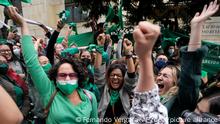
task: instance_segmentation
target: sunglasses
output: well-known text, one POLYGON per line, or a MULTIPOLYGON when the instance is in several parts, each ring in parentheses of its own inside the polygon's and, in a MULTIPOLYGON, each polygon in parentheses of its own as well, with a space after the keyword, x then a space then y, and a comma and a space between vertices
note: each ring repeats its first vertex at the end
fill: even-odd
POLYGON ((70 79, 73 79, 78 77, 76 73, 68 73, 70 74, 64 73, 58 73, 58 78, 65 79, 66 79, 66 78, 68 75, 70 79))

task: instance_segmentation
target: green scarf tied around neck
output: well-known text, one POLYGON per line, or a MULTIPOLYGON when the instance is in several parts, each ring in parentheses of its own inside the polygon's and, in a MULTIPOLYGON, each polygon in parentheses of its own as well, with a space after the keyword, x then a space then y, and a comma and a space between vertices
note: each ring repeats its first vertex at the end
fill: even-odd
POLYGON ((119 97, 120 96, 119 91, 112 90, 110 93, 110 105, 112 106, 118 101, 119 97))

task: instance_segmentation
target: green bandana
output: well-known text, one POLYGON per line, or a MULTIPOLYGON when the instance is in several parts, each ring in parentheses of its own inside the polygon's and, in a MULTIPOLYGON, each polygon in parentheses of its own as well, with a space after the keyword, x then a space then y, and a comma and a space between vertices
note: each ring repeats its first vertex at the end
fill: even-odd
POLYGON ((112 90, 110 94, 111 95, 110 98, 110 103, 112 107, 118 100, 120 95, 119 92, 119 91, 112 90))
POLYGON ((101 55, 104 51, 104 46, 102 46, 98 45, 97 47, 96 45, 96 51, 100 53, 101 55))
POLYGON ((207 76, 207 72, 203 70, 201 72, 201 77, 204 78, 207 76))
POLYGON ((44 71, 48 74, 49 71, 52 67, 53 66, 49 63, 46 64, 42 66, 42 67, 44 71))
POLYGON ((8 69, 8 65, 5 63, 1 63, 0 66, 0 74, 6 75, 5 74, 7 73, 8 69))
POLYGON ((67 58, 73 56, 75 54, 79 53, 79 49, 77 48, 66 48, 68 49, 64 49, 61 53, 61 57, 63 58, 67 58))
POLYGON ((109 59, 108 61, 108 53, 107 52, 103 52, 102 55, 102 65, 106 63, 108 63, 109 59))
POLYGON ((87 77, 82 83, 82 84, 84 88, 88 86, 89 82, 89 78, 87 77))

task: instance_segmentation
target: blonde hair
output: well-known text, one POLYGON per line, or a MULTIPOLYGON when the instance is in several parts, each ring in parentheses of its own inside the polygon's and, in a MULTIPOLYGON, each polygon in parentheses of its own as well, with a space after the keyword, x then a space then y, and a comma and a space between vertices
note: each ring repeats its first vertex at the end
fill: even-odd
POLYGON ((172 70, 172 75, 174 83, 173 81, 173 87, 170 88, 165 95, 168 96, 172 96, 177 94, 179 89, 178 84, 180 72, 180 70, 178 69, 179 68, 173 65, 168 65, 166 66, 160 70, 163 70, 164 68, 168 68, 172 70))

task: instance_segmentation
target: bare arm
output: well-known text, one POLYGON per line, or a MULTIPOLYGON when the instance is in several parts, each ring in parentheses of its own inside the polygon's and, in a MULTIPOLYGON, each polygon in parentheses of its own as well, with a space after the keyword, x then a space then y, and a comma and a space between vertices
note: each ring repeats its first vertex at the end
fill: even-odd
POLYGON ((125 50, 125 53, 127 65, 127 72, 130 73, 134 73, 135 71, 135 67, 134 62, 132 57, 133 53, 133 51, 132 53, 133 49, 132 42, 127 39, 125 39, 123 43, 123 46, 125 50))
POLYGON ((159 26, 151 24, 152 23, 146 22, 140 22, 137 28, 134 30, 133 35, 134 39, 136 43, 135 45, 135 49, 136 53, 139 58, 140 64, 139 80, 134 93, 134 97, 132 107, 130 111, 130 123, 158 123, 168 124, 168 116, 167 109, 160 102, 158 91, 158 89, 154 82, 153 64, 151 59, 151 55, 153 47, 160 33, 160 29, 159 26), (144 108, 149 108, 147 109, 142 109, 144 108))
POLYGON ((68 27, 68 28, 66 32, 65 36, 62 42, 62 45, 65 47, 63 48, 68 48, 68 38, 70 35, 72 31, 72 27, 68 27))
POLYGON ((18 124, 22 122, 23 118, 23 116, 19 109, 15 103, 5 90, 0 86, 0 100, 1 98, 0 105, 0 122, 3 124, 18 124))
POLYGON ((135 45, 135 49, 136 53, 139 58, 140 70, 139 75, 140 73, 138 83, 136 87, 136 91, 141 92, 148 91, 154 88, 155 86, 154 80, 153 65, 151 58, 151 55, 153 47, 160 33, 160 29, 159 26, 146 22, 140 22, 138 26, 134 31, 133 36, 135 40, 136 44, 135 45))
MULTIPOLYGON (((95 59, 94 67, 97 68, 99 68, 101 66, 102 62, 102 53, 99 52, 101 51, 97 51, 95 59)), ((97 38, 98 46, 96 47, 104 47, 105 39, 105 34, 103 33, 104 34, 100 34, 97 38)))
POLYGON ((179 103, 181 103, 179 109, 182 111, 187 109, 193 111, 196 107, 196 105, 198 101, 201 81, 201 71, 202 61, 208 50, 209 49, 205 46, 201 47, 201 35, 202 27, 205 21, 218 10, 217 0, 216 2, 211 2, 208 7, 205 5, 203 10, 200 15, 198 12, 191 21, 191 32, 190 41, 188 47, 185 47, 181 48, 180 53, 181 71, 179 85, 179 89, 177 97, 179 103))
POLYGON ((191 30, 190 39, 188 47, 188 51, 195 51, 199 48, 201 48, 201 37, 202 27, 206 20, 210 17, 215 13, 216 13, 219 8, 219 5, 217 4, 217 0, 213 1, 215 2, 210 2, 209 6, 205 5, 202 12, 201 13, 197 12, 194 17, 191 21, 191 30))

